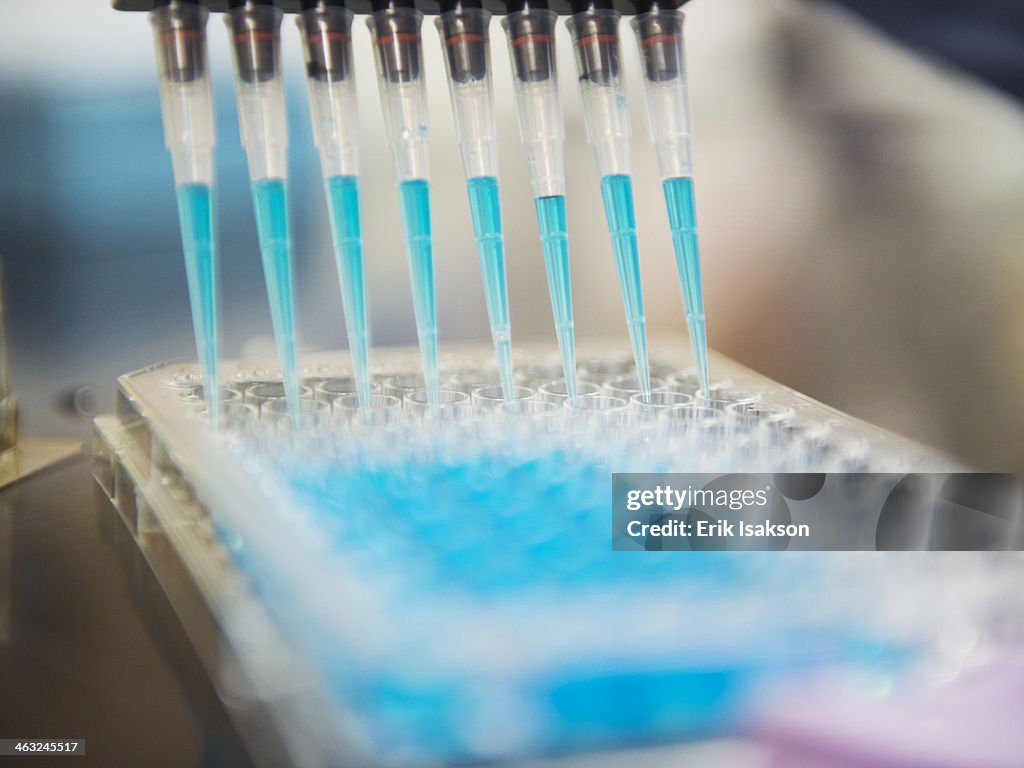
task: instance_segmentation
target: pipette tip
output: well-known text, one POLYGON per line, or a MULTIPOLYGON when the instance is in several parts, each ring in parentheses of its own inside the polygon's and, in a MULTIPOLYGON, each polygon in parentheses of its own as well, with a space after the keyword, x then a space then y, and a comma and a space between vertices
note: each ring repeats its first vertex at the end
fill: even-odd
POLYGON ((286 185, 283 179, 263 179, 253 183, 252 189, 261 254, 276 344, 282 368, 285 396, 293 419, 298 423, 300 416, 300 388, 298 370, 293 285, 291 241, 288 226, 286 185))
POLYGON ((467 188, 492 338, 498 363, 500 381, 505 399, 510 401, 513 391, 513 369, 511 347, 511 330, 509 314, 503 231, 501 216, 498 181, 495 176, 470 177, 467 182, 467 188))
POLYGON ((568 238, 566 221, 565 196, 536 197, 536 208, 556 333, 569 397, 574 400, 576 393, 576 375, 574 331, 568 238))
POLYGON ((646 395, 650 393, 650 383, 646 323, 643 298, 631 177, 627 174, 611 174, 602 178, 601 187, 607 223, 612 244, 635 365, 642 393, 646 395))
POLYGON ((709 391, 709 369, 705 319, 703 314, 688 318, 688 327, 691 339, 691 345, 695 360, 700 387, 700 391, 707 395, 709 391))
POLYGON ((207 184, 183 184, 177 190, 179 215, 196 348, 202 374, 204 398, 211 425, 216 429, 219 421, 218 381, 217 286, 217 263, 214 237, 212 189, 207 184))
POLYGON ((648 356, 648 344, 645 317, 640 318, 630 321, 628 325, 633 355, 638 379, 641 389, 641 393, 645 396, 649 395, 651 390, 649 361, 648 356))
POLYGON ((424 179, 413 179, 400 182, 401 209, 405 232, 413 295, 415 316, 425 384, 431 409, 437 413, 440 405, 438 366, 438 345, 429 190, 429 183, 424 179))
POLYGON ((369 341, 360 214, 358 177, 339 175, 329 177, 326 181, 330 217, 349 346, 358 398, 362 407, 367 407, 371 390, 369 356, 369 341))
POLYGON ((681 283, 692 351, 703 391, 707 391, 709 379, 705 316, 693 187, 692 177, 679 177, 665 180, 663 185, 679 276, 681 283))

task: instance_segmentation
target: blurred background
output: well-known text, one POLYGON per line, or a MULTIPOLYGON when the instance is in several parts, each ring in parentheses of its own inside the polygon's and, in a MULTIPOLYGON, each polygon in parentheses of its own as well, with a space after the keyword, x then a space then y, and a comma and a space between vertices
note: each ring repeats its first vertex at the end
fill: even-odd
MULTIPOLYGON (((967 11, 947 2, 693 0, 687 6, 689 74, 695 133, 695 166, 711 347, 841 410, 948 451, 980 468, 1024 471, 1024 8, 1010 0, 973 3, 967 11)), ((92 413, 112 409, 116 375, 170 358, 194 356, 170 162, 164 147, 150 30, 144 15, 113 12, 105 0, 0 1, 0 235, 12 386, 20 401, 23 434, 86 437, 92 413)), ((224 351, 228 356, 271 353, 270 326, 234 101, 226 33, 219 18, 211 18, 209 34, 218 128, 218 206, 222 261, 224 351)), ((488 339, 484 301, 436 31, 423 25, 431 116, 433 191, 441 339, 488 339)), ((345 337, 318 163, 311 137, 298 34, 287 18, 283 36, 291 138, 291 184, 301 339, 309 349, 342 348, 345 337)), ((414 327, 391 162, 385 146, 367 31, 360 24, 354 39, 362 125, 363 205, 373 339, 377 345, 415 343, 414 327)), ((585 137, 567 33, 559 51, 568 140, 569 212, 578 336, 626 337, 613 262, 601 212, 598 179, 585 137)), ((514 338, 554 339, 524 153, 519 141, 504 36, 495 25, 492 42, 514 338)), ((675 339, 686 354, 684 314, 653 151, 649 143, 634 39, 622 29, 633 118, 635 180, 648 317, 653 339, 675 339)))

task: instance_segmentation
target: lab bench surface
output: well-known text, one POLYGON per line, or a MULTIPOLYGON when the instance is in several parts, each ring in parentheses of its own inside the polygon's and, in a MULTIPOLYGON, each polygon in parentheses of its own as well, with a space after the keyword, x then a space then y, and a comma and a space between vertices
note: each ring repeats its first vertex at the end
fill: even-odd
MULTIPOLYGON (((35 475, 0 492, 0 738, 69 738, 86 740, 86 756, 70 761, 71 766, 216 767, 252 764, 169 603, 115 511, 94 483, 87 458, 81 457, 35 475)), ((0 757, 0 766, 27 764, 40 768, 56 761, 42 757, 0 757)))

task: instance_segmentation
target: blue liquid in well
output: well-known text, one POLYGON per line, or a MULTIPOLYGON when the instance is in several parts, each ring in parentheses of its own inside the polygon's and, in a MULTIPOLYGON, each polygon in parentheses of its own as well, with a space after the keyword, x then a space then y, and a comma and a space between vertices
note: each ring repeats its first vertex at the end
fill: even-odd
MULTIPOLYGON (((512 749, 544 753, 710 736, 741 726, 753 694, 792 675, 795 681, 821 665, 852 664, 878 675, 895 672, 915 649, 885 639, 865 627, 862 614, 821 611, 829 599, 814 585, 833 570, 828 558, 805 552, 780 560, 771 552, 613 552, 608 546, 609 476, 632 466, 631 450, 592 453, 574 440, 537 439, 541 431, 495 442, 492 435, 416 431, 375 446, 343 436, 326 452, 320 435, 279 456, 276 469, 320 542, 344 567, 380 620, 380 645, 330 627, 331 601, 308 600, 308 588, 280 552, 228 544, 228 548, 290 640, 344 706, 360 718, 373 745, 438 763, 492 761, 497 756, 465 729, 466 713, 482 702, 481 685, 495 682, 491 668, 466 667, 459 652, 408 657, 427 648, 460 649, 465 623, 512 615, 524 624, 524 638, 550 629, 550 616, 601 595, 600 611, 574 615, 596 637, 603 637, 642 595, 666 606, 682 599, 697 621, 737 610, 749 615, 751 631, 728 634, 725 651, 666 653, 678 641, 679 623, 658 624, 650 630, 651 645, 624 646, 613 636, 605 651, 552 654, 546 643, 493 647, 524 659, 507 677, 523 713, 544 726, 512 749), (764 610, 750 608, 765 599, 764 610)), ((713 632, 693 644, 698 650, 718 636, 713 632)), ((610 447, 617 441, 609 434, 593 444, 610 447)))
MULTIPOLYGON (((353 452, 353 460, 321 462, 299 454, 288 464, 288 482, 329 548, 351 566, 350 571, 406 636, 433 637, 435 642, 460 642, 448 622, 458 605, 517 606, 523 621, 531 621, 531 604, 548 616, 551 608, 602 593, 605 618, 590 616, 595 633, 608 629, 608 618, 646 592, 672 601, 677 584, 687 584, 686 600, 698 611, 745 605, 753 592, 792 595, 796 605, 827 561, 810 558, 770 559, 771 552, 612 552, 607 545, 609 505, 608 477, 617 467, 600 459, 538 443, 518 444, 513 437, 499 448, 461 435, 458 452, 439 444, 393 445, 384 458, 353 452)), ((898 662, 899 647, 878 644, 879 660, 868 659, 862 646, 873 638, 850 617, 794 622, 767 611, 750 620, 755 632, 735 635, 725 654, 652 654, 642 649, 588 661, 565 655, 532 672, 519 690, 523 703, 544 716, 547 747, 583 747, 706 735, 736 726, 754 686, 840 659, 882 671, 898 662)), ((274 588, 275 572, 256 562, 246 568, 264 598, 346 704, 364 716, 379 743, 411 745, 438 758, 468 761, 479 756, 464 737, 464 713, 481 694, 457 662, 409 673, 376 647, 367 665, 321 632, 317 614, 295 615, 296 606, 309 603, 274 588)), ((664 641, 667 629, 652 631, 652 638, 664 641)))
POLYGON ((286 398, 294 418, 298 418, 300 411, 293 286, 293 270, 287 212, 286 182, 280 179, 264 179, 251 184, 261 253, 276 343, 282 368, 286 398))
POLYGON ((557 337, 569 399, 576 399, 576 370, 574 330, 565 196, 551 196, 536 198, 535 204, 557 337))
POLYGON ((361 407, 365 409, 369 406, 370 382, 368 327, 361 229, 358 178, 351 176, 332 176, 326 180, 331 224, 348 339, 357 391, 361 407))
POLYGON ((426 180, 416 179, 401 182, 399 188, 413 295, 417 331, 429 403, 435 411, 440 405, 438 373, 437 326, 430 212, 429 185, 426 180))
POLYGON ((601 188, 607 222, 612 244, 638 378, 643 394, 650 394, 650 383, 647 335, 639 261, 635 215, 631 177, 624 174, 614 174, 602 177, 601 188))
POLYGON ((476 177, 468 179, 467 186, 478 252, 492 337, 498 362, 500 379, 505 399, 511 399, 513 390, 513 371, 511 345, 511 332, 508 305, 503 233, 500 205, 498 180, 494 177, 476 177))
POLYGON ((186 184, 177 188, 177 200, 191 309, 198 359, 202 370, 206 403, 212 426, 217 427, 219 413, 218 394, 217 265, 214 230, 212 189, 206 184, 186 184))
POLYGON ((681 281, 690 339, 702 391, 707 392, 709 379, 705 313, 702 286, 698 238, 696 222, 693 181, 691 177, 680 177, 664 180, 663 186, 679 275, 681 281))

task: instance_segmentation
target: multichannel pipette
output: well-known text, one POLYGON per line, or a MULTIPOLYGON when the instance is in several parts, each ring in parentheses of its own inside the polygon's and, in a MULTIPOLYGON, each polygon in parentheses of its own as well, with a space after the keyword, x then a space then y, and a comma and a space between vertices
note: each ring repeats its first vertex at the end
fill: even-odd
POLYGON ((521 137, 527 150, 538 222, 557 337, 569 399, 576 399, 575 345, 565 201, 564 126, 558 89, 555 56, 555 25, 558 14, 546 8, 524 7, 520 1, 517 9, 509 2, 509 14, 501 21, 508 38, 516 94, 521 137))
POLYGON ((631 20, 641 51, 650 128, 658 159, 684 301, 691 342, 702 391, 707 392, 709 378, 705 319, 693 188, 690 131, 684 57, 683 32, 684 13, 677 9, 656 8, 631 20))
POLYGON ((628 108, 619 68, 619 12, 608 8, 589 7, 566 20, 574 45, 577 68, 582 93, 587 135, 595 153, 606 217, 612 244, 637 374, 643 395, 650 392, 647 336, 640 271, 630 163, 630 133, 628 108))
POLYGON ((166 145, 171 152, 196 347, 204 381, 204 396, 211 423, 216 427, 218 423, 219 403, 217 308, 217 254, 214 229, 213 198, 213 153, 215 133, 208 65, 205 30, 208 12, 197 4, 173 3, 153 10, 150 15, 155 38, 166 145))
POLYGON ((479 7, 467 7, 472 3, 457 3, 445 0, 441 16, 436 20, 449 79, 449 86, 457 136, 460 144, 492 336, 498 363, 502 389, 506 400, 511 399, 514 387, 503 236, 498 181, 497 135, 494 121, 489 66, 489 12, 479 7))
POLYGON ((242 141, 247 154, 257 228, 275 338, 281 364, 287 401, 294 418, 298 418, 300 412, 293 288, 292 249, 288 221, 286 188, 287 170, 287 129, 283 85, 279 58, 281 11, 271 5, 248 0, 234 0, 226 18, 235 68, 235 84, 242 141))
POLYGON ((351 38, 352 13, 341 5, 321 5, 305 10, 299 19, 305 55, 314 142, 319 151, 326 190, 348 339, 359 400, 364 409, 369 407, 371 387, 367 310, 365 290, 359 198, 358 121, 354 74, 352 69, 351 38))
POLYGON ((438 370, 437 328, 428 171, 428 118, 425 85, 422 75, 421 13, 413 8, 394 5, 377 9, 367 20, 373 39, 377 72, 387 137, 392 151, 399 183, 399 191, 413 294, 414 307, 424 378, 431 408, 436 411, 440 406, 438 370))
MULTIPOLYGON (((285 190, 287 133, 279 58, 280 7, 303 12, 298 24, 303 36, 315 141, 321 155, 352 360, 361 401, 370 400, 369 347, 359 204, 356 110, 351 45, 352 14, 344 0, 220 0, 228 6, 242 137, 247 152, 265 275, 288 398, 296 414, 298 397, 291 254, 285 190)), ((207 380, 216 382, 216 291, 211 184, 213 128, 203 34, 206 15, 199 0, 114 0, 117 7, 154 8, 167 141, 173 155, 197 344, 207 380)), ((422 15, 411 0, 371 0, 369 19, 386 133, 395 163, 424 378, 431 408, 439 406, 438 343, 428 169, 427 114, 421 35, 422 15)), ((565 133, 558 90, 555 50, 556 12, 543 0, 510 0, 502 5, 515 87, 520 134, 525 146, 567 396, 576 398, 575 342, 566 214, 565 133)), ((481 0, 440 0, 439 27, 502 388, 507 398, 513 389, 511 341, 498 179, 496 135, 489 70, 489 14, 481 0)), ((651 387, 629 152, 629 115, 620 70, 618 16, 607 0, 571 0, 558 8, 573 13, 567 24, 574 43, 589 140, 594 150, 640 389, 646 394, 651 387)), ((664 5, 644 3, 627 7, 638 14, 632 22, 641 50, 650 128, 656 148, 700 389, 708 390, 708 359, 694 199, 683 41, 683 15, 672 1, 664 5)))

